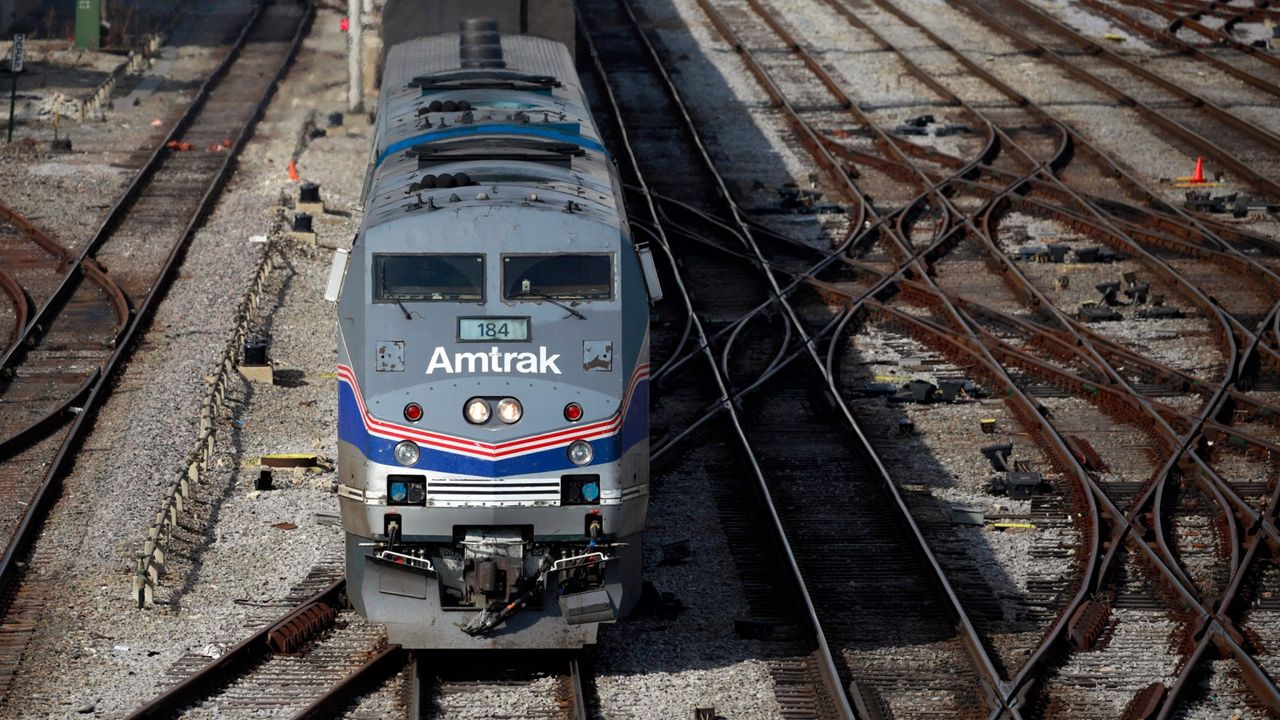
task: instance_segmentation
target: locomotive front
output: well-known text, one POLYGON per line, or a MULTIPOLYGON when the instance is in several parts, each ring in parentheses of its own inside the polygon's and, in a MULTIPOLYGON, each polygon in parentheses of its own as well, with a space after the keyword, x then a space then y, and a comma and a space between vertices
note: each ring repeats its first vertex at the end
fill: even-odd
POLYGON ((389 640, 409 648, 572 648, 595 642, 596 626, 627 613, 638 599, 648 476, 648 297, 640 260, 625 230, 616 177, 591 125, 564 46, 535 38, 502 38, 506 57, 500 70, 402 75, 398 80, 391 63, 438 56, 451 39, 441 36, 396 46, 388 56, 388 73, 364 221, 346 272, 339 304, 339 490, 346 540, 348 591, 357 611, 388 626, 389 640), (540 104, 557 109, 557 123, 529 124, 529 111, 540 104), (530 66, 554 57, 554 66, 519 70, 524 51, 530 66))

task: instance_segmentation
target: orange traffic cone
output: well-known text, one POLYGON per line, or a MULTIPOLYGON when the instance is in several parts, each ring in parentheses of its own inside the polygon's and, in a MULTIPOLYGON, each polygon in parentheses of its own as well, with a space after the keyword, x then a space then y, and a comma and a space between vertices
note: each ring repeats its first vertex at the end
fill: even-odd
POLYGON ((1198 155, 1193 174, 1188 180, 1191 184, 1203 184, 1206 182, 1203 171, 1203 158, 1198 155))
POLYGON ((292 182, 297 182, 301 179, 296 166, 296 160, 291 159, 288 168, 288 173, 289 177, 292 182))

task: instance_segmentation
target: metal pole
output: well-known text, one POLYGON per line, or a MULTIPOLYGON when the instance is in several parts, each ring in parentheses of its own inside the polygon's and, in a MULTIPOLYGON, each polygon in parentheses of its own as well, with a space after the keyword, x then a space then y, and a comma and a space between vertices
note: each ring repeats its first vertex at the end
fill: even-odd
POLYGON ((15 33, 13 37, 13 43, 10 61, 10 70, 12 77, 10 100, 10 110, 8 124, 7 142, 11 144, 13 135, 18 75, 24 68, 25 55, 24 48, 25 34, 15 33))
POLYGON ((10 108, 8 121, 7 140, 6 142, 11 143, 13 134, 16 99, 16 93, 18 78, 18 72, 11 73, 12 78, 10 100, 10 108))
POLYGON ((348 0, 348 66, 349 78, 348 101, 348 111, 354 113, 362 111, 363 104, 362 71, 362 0, 348 0))

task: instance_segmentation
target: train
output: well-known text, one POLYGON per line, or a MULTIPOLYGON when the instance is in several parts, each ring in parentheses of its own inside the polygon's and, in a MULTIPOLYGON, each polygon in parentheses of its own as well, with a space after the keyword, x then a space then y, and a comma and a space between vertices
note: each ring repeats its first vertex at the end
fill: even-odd
POLYGON ((388 641, 409 649, 576 649, 596 642, 598 627, 630 614, 642 593, 642 537, 648 502, 649 307, 662 294, 650 252, 630 236, 618 173, 593 119, 572 57, 573 7, 566 0, 525 1, 391 2, 384 8, 384 57, 371 153, 363 191, 363 219, 351 249, 334 268, 337 306, 337 468, 348 599, 360 614, 387 627, 388 641))

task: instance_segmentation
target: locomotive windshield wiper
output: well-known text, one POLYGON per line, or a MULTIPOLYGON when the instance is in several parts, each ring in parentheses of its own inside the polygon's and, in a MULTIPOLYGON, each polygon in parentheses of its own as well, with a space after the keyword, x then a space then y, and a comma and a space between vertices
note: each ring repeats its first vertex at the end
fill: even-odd
POLYGON ((521 293, 515 297, 535 296, 545 300, 565 310, 579 319, 585 320, 585 316, 581 312, 567 304, 560 301, 555 298, 532 287, 525 281, 522 285, 521 293))
MULTIPOLYGON (((380 291, 383 297, 389 297, 387 286, 385 265, 381 268, 380 277, 380 282, 381 286, 380 291)), ((401 310, 407 320, 412 319, 412 315, 399 297, 395 296, 393 298, 401 310)))

